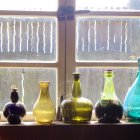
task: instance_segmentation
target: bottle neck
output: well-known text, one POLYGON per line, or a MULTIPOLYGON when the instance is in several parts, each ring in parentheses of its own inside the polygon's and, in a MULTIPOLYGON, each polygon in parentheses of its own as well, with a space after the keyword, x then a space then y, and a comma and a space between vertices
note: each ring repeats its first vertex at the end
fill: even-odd
POLYGON ((78 80, 74 80, 73 82, 72 91, 72 96, 76 98, 79 97, 81 97, 81 84, 79 78, 78 80))
POLYGON ((137 71, 136 76, 137 79, 140 79, 140 71, 137 71))
POLYGON ((140 57, 138 60, 138 71, 140 71, 140 57))
POLYGON ((103 95, 102 96, 108 99, 114 99, 116 97, 114 85, 113 81, 113 77, 107 77, 106 76, 105 81, 103 92, 103 95))
POLYGON ((49 87, 43 87, 45 86, 41 87, 40 88, 40 97, 41 99, 45 98, 49 96, 49 87))

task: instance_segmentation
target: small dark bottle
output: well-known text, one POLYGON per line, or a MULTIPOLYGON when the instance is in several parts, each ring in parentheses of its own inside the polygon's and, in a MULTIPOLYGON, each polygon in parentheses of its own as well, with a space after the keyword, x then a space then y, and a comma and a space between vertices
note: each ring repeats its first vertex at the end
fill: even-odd
POLYGON ((3 110, 3 114, 5 118, 6 118, 10 125, 11 124, 20 124, 22 120, 22 119, 26 114, 26 110, 24 104, 20 102, 18 102, 19 98, 18 92, 16 88, 12 89, 12 91, 10 97, 11 98, 11 102, 6 103, 3 110))
POLYGON ((103 93, 99 100, 97 102, 95 106, 95 114, 98 119, 98 122, 103 123, 119 123, 122 117, 123 113, 123 107, 120 101, 116 95, 114 86, 113 79, 114 75, 112 70, 108 70, 104 72, 105 81, 103 93))
POLYGON ((64 96, 61 96, 60 99, 60 104, 58 106, 56 118, 56 121, 62 121, 62 111, 60 106, 64 98, 64 96))

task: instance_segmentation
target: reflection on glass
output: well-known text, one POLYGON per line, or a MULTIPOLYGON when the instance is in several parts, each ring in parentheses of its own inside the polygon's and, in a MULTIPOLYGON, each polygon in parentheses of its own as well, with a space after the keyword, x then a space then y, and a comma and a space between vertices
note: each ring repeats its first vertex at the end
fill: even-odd
POLYGON ((140 27, 140 19, 133 18, 112 18, 104 17, 106 18, 96 17, 87 18, 85 17, 77 17, 76 22, 76 61, 84 61, 105 60, 134 60, 139 56, 140 46, 139 48, 140 41, 139 43, 140 27))
POLYGON ((8 61, 12 61, 10 60, 17 61, 41 61, 56 62, 57 60, 57 40, 56 33, 57 27, 56 18, 32 17, 27 17, 21 16, 23 17, 0 17, 0 60, 3 61, 7 60, 8 61))
POLYGON ((140 5, 139 0, 103 0, 105 1, 101 0, 85 0, 87 1, 76 0, 76 10, 140 10, 140 5))
POLYGON ((27 111, 32 111, 34 105, 38 97, 39 89, 39 85, 38 87, 39 81, 49 81, 51 82, 50 89, 51 95, 50 95, 52 100, 55 105, 57 105, 57 83, 56 85, 57 79, 57 69, 53 68, 31 68, 1 68, 0 71, 0 110, 2 110, 4 106, 9 100, 11 88, 16 87, 18 88, 19 93, 19 97, 20 97, 19 101, 23 102, 26 106, 27 111))

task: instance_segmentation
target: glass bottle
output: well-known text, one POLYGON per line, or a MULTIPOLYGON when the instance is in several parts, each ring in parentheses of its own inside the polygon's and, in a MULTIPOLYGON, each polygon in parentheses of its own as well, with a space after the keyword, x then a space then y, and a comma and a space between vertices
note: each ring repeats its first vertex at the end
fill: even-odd
POLYGON ((23 118, 26 114, 26 110, 24 104, 18 101, 19 99, 19 97, 18 92, 16 88, 14 88, 14 90, 13 88, 10 96, 11 100, 11 102, 6 103, 3 110, 3 114, 6 119, 7 117, 7 121, 10 123, 8 124, 20 124, 23 118))
POLYGON ((98 119, 98 122, 103 123, 119 123, 121 118, 122 118, 123 112, 123 107, 120 101, 116 95, 114 86, 113 79, 114 75, 112 70, 108 70, 104 72, 105 83, 104 84, 103 94, 102 95, 95 105, 95 114, 98 119))
POLYGON ((52 123, 55 119, 56 114, 55 107, 56 106, 54 106, 49 94, 49 88, 50 82, 48 81, 42 81, 39 83, 40 87, 40 91, 39 96, 35 104, 34 103, 33 111, 33 115, 35 119, 36 122, 39 123, 43 124, 52 123))
POLYGON ((62 112, 61 107, 60 107, 62 102, 64 98, 64 96, 61 96, 60 99, 60 104, 58 106, 56 117, 56 121, 62 121, 62 112))
POLYGON ((138 58, 138 69, 135 81, 134 82, 132 85, 129 89, 124 100, 123 109, 124 107, 124 114, 128 120, 133 122, 134 121, 140 121, 140 58, 138 58))
POLYGON ((86 123, 90 121, 91 119, 92 112, 93 106, 91 101, 90 100, 83 97, 82 96, 81 91, 80 74, 81 73, 73 73, 74 76, 74 80, 72 86, 72 97, 67 99, 64 99, 61 104, 62 111, 63 121, 67 123, 86 123))

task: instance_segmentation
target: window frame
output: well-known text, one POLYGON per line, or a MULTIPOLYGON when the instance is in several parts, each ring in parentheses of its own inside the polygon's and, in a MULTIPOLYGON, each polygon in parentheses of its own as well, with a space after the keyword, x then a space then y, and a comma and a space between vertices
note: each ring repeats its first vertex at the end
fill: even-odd
MULTIPOLYGON (((5 61, 0 61, 0 68, 8 68, 12 67, 16 68, 56 68, 57 70, 57 74, 56 81, 57 85, 56 94, 56 112, 57 110, 57 106, 58 106, 60 101, 60 97, 63 95, 65 95, 65 74, 65 42, 65 21, 59 21, 57 17, 58 15, 58 11, 26 11, 8 10, 0 10, 0 16, 28 16, 51 17, 56 17, 57 19, 57 46, 56 46, 58 50, 57 51, 57 62, 54 63, 54 62, 49 63, 44 61, 45 62, 38 62, 16 61, 9 61, 3 62, 5 61)), ((34 120, 32 113, 33 112, 26 112, 26 117, 23 119, 26 121, 34 120)), ((65 0, 58 0, 58 8, 61 6, 65 6, 65 0)), ((1 121, 5 121, 6 120, 3 115, 1 115, 1 121)), ((0 113, 3 114, 1 110, 0 113)))
MULTIPOLYGON (((106 16, 117 17, 121 16, 130 17, 140 17, 140 12, 138 11, 89 11, 89 12, 80 10, 82 11, 75 11, 74 19, 72 20, 67 19, 63 20, 58 20, 58 62, 54 63, 47 63, 43 62, 39 63, 40 62, 4 62, 0 61, 0 68, 5 67, 23 67, 30 68, 34 67, 34 68, 38 67, 43 68, 57 68, 58 73, 57 74, 57 79, 58 87, 57 85, 58 92, 58 96, 57 105, 59 105, 60 100, 60 96, 67 96, 65 97, 71 96, 72 73, 74 72, 76 68, 81 67, 94 67, 92 68, 98 67, 100 68, 105 67, 109 68, 110 67, 117 67, 126 68, 131 67, 136 68, 137 66, 137 61, 107 61, 101 62, 103 61, 83 62, 76 62, 75 58, 75 54, 76 34, 75 35, 76 28, 75 24, 76 18, 76 16, 106 16)), ((46 16, 57 17, 58 15, 58 11, 53 11, 55 12, 49 11, 13 11, 15 10, 10 11, 4 10, 0 10, 0 15, 5 16, 9 16, 7 15, 14 16, 46 16)), ((75 10, 75 1, 77 0, 58 0, 59 4, 58 3, 58 8, 60 7, 64 7, 69 6, 74 8, 75 10)), ((26 114, 30 114, 24 119, 27 120, 32 120, 32 114, 33 113, 29 112, 26 114)))
MULTIPOLYGON (((136 10, 130 10, 124 11, 126 10, 118 11, 111 10, 109 11, 99 11, 81 10, 75 11, 75 13, 74 20, 67 20, 66 23, 66 72, 67 78, 66 76, 66 81, 71 81, 66 83, 66 95, 69 96, 71 95, 71 86, 70 86, 72 83, 72 77, 71 73, 75 71, 77 67, 78 68, 82 67, 87 68, 108 68, 128 68, 132 67, 133 68, 137 68, 137 60, 131 61, 101 61, 83 62, 76 62, 76 60, 75 55, 73 56, 69 56, 69 54, 75 54, 75 50, 76 42, 76 18, 77 16, 98 17, 133 17, 139 17, 140 19, 140 11, 136 10)), ((66 0, 67 1, 66 5, 68 6, 72 6, 75 9, 76 5, 76 0, 70 0, 72 1, 66 0)))

